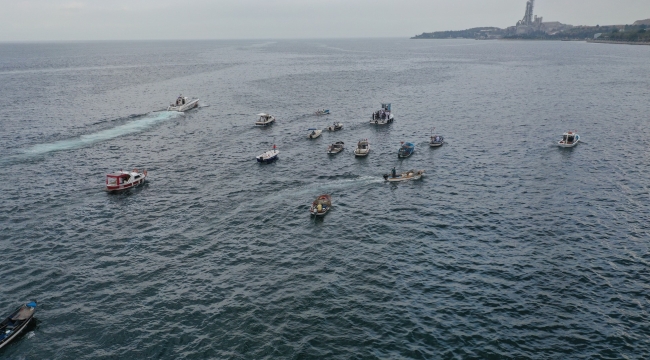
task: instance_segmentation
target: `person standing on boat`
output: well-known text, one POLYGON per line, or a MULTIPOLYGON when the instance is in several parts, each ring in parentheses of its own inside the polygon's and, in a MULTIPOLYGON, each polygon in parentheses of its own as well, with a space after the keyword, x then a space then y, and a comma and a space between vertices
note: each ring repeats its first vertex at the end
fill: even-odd
POLYGON ((392 177, 395 178, 396 178, 396 169, 394 166, 391 171, 392 177))

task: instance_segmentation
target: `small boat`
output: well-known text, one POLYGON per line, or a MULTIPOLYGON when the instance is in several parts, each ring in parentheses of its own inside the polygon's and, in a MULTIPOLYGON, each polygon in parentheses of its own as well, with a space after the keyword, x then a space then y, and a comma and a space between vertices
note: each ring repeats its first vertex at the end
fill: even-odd
POLYGON ((4 320, 0 324, 0 348, 2 348, 19 335, 27 326, 33 318, 37 304, 36 302, 29 302, 17 308, 4 320))
POLYGON ((331 195, 324 194, 316 198, 312 203, 309 210, 311 215, 318 216, 323 216, 332 208, 331 201, 331 195))
POLYGON ((340 142, 335 142, 335 143, 328 146, 327 154, 336 154, 344 150, 344 142, 338 141, 340 142))
POLYGON ((433 132, 435 129, 434 127, 432 130, 432 134, 430 138, 430 144, 429 142, 430 147, 439 147, 443 145, 444 141, 444 140, 443 136, 438 135, 434 135, 433 132))
POLYGON ((386 181, 393 182, 397 182, 411 180, 418 180, 424 175, 425 171, 423 170, 411 170, 398 174, 396 172, 395 168, 393 168, 390 174, 384 174, 383 176, 386 181))
POLYGON ((261 113, 256 115, 260 117, 259 118, 255 123, 256 126, 266 126, 270 125, 275 122, 275 118, 271 115, 265 113, 261 113))
POLYGON ((277 159, 279 152, 276 148, 276 144, 275 146, 274 144, 272 150, 267 151, 256 157, 257 162, 265 163, 269 163, 274 161, 277 160, 277 159))
POLYGON ((121 170, 115 173, 106 175, 106 188, 105 190, 110 192, 114 191, 118 191, 125 190, 131 188, 137 187, 139 185, 143 184, 147 176, 147 171, 139 172, 137 168, 130 172, 121 170))
POLYGON ((363 139, 358 142, 356 149, 354 151, 355 156, 361 157, 366 156, 367 156, 370 150, 370 148, 369 143, 367 139, 363 139))
POLYGON ((315 115, 320 116, 325 115, 329 115, 330 113, 329 109, 320 109, 315 112, 315 115))
POLYGON ((339 122, 334 122, 333 125, 329 126, 327 129, 327 130, 332 131, 337 131, 342 129, 343 128, 343 124, 339 122))
POLYGON ((317 138, 321 135, 322 131, 323 130, 313 128, 309 128, 311 129, 307 129, 310 131, 308 135, 308 138, 313 139, 317 138))
POLYGON ((414 151, 414 144, 409 142, 404 142, 400 143, 402 144, 398 152, 398 158, 406 158, 410 156, 411 156, 414 151))
POLYGON ((567 148, 569 147, 573 147, 577 145, 580 140, 580 136, 577 134, 575 130, 571 131, 568 131, 564 133, 562 139, 558 142, 558 146, 567 148))
POLYGON ((394 116, 391 111, 391 103, 382 103, 380 110, 374 112, 370 121, 371 124, 382 125, 389 124, 393 122, 394 116))
POLYGON ((187 97, 185 97, 181 94, 177 99, 175 103, 170 104, 166 111, 171 111, 184 112, 191 109, 198 107, 199 98, 195 98, 191 99, 187 97))

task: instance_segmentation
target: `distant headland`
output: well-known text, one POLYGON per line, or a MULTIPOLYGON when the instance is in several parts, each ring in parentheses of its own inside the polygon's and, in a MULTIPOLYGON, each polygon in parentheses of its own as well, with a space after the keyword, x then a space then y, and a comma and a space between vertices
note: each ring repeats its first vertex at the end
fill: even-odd
POLYGON ((478 27, 465 30, 453 31, 443 31, 424 33, 415 36, 410 39, 442 39, 459 38, 483 40, 493 39, 548 40, 584 40, 592 42, 636 44, 643 44, 650 45, 650 19, 635 21, 632 25, 576 26, 554 22, 543 22, 543 18, 533 14, 534 0, 527 0, 524 18, 518 21, 516 25, 507 28, 489 27, 478 27))

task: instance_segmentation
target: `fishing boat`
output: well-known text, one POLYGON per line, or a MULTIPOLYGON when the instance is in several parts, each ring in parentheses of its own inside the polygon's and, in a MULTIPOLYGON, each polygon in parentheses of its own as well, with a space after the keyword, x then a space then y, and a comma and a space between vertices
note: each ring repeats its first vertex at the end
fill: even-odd
POLYGON ((433 134, 433 132, 435 129, 434 127, 432 130, 432 134, 430 137, 430 141, 429 143, 430 147, 439 147, 443 145, 444 141, 444 140, 443 136, 433 134))
POLYGON ((33 318, 37 304, 35 301, 22 305, 16 309, 4 320, 0 324, 0 348, 2 348, 18 336, 27 326, 33 318))
POLYGON ((323 194, 316 198, 312 203, 309 210, 312 216, 323 216, 332 208, 331 201, 331 195, 323 194))
POLYGON ((133 169, 133 171, 125 171, 121 170, 117 172, 110 174, 106 174, 106 186, 105 190, 111 192, 124 190, 136 187, 139 185, 143 184, 147 176, 147 171, 139 172, 138 169, 133 169))
POLYGON ((329 115, 330 113, 329 109, 320 109, 315 112, 315 115, 320 116, 325 115, 329 115))
POLYGON ((423 170, 411 170, 398 174, 394 167, 389 174, 384 174, 383 176, 386 181, 392 182, 396 182, 412 180, 418 180, 424 175, 425 171, 423 170))
POLYGON ((406 158, 410 156, 411 156, 414 151, 414 144, 409 142, 401 142, 401 146, 398 152, 398 158, 406 158))
POLYGON ((309 129, 308 138, 313 139, 318 138, 320 135, 321 137, 322 130, 313 128, 311 128, 309 129))
POLYGON ((391 103, 381 103, 381 109, 374 112, 370 121, 371 124, 382 125, 389 124, 393 122, 394 116, 391 111, 391 103))
POLYGON ((264 163, 269 163, 274 161, 277 160, 279 152, 276 148, 276 146, 274 143, 272 150, 267 151, 256 157, 257 162, 264 163))
POLYGON ((564 133, 562 139, 558 142, 558 146, 563 147, 567 148, 576 146, 580 140, 580 136, 577 134, 575 130, 571 131, 568 131, 564 133))
POLYGON ((177 99, 175 103, 170 104, 166 111, 171 111, 184 112, 191 109, 198 107, 199 98, 189 99, 191 98, 186 97, 181 94, 177 99))
POLYGON ((358 142, 356 149, 354 151, 355 156, 362 157, 367 156, 370 150, 370 148, 369 143, 367 139, 363 139, 358 142))
POLYGON ((327 129, 327 130, 332 131, 337 131, 342 129, 343 128, 343 124, 339 122, 334 122, 333 125, 329 126, 327 129))
POLYGON ((328 154, 336 154, 344 150, 344 142, 338 141, 340 142, 336 142, 328 146, 328 150, 327 151, 328 154))
POLYGON ((260 117, 259 118, 255 123, 256 126, 266 126, 270 125, 275 122, 275 118, 271 115, 265 113, 261 113, 256 115, 260 117))

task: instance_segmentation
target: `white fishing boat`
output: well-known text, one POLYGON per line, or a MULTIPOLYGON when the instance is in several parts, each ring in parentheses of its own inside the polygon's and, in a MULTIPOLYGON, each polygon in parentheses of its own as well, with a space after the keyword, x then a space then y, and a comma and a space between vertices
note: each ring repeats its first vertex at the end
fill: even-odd
POLYGON ((358 142, 356 149, 354 151, 355 156, 360 157, 364 157, 368 155, 370 150, 370 146, 368 141, 367 139, 363 139, 358 142))
POLYGON ((433 132, 435 129, 434 127, 432 130, 432 135, 430 137, 430 144, 429 142, 430 147, 439 147, 443 145, 444 144, 444 140, 443 136, 433 134, 433 132))
POLYGON ((393 122, 394 116, 391 111, 391 103, 381 103, 381 109, 374 112, 370 121, 371 124, 382 125, 389 124, 393 122))
POLYGON ((279 152, 276 148, 276 146, 274 143, 272 150, 267 151, 256 157, 257 162, 265 163, 269 163, 274 161, 277 160, 277 159, 279 152))
POLYGON ((333 125, 329 126, 327 129, 327 130, 332 131, 338 131, 342 129, 343 128, 343 124, 340 122, 334 122, 333 125))
POLYGON ((330 113, 329 109, 318 109, 314 114, 318 116, 327 115, 331 114, 330 113))
POLYGON ((271 115, 265 113, 261 113, 256 115, 260 117, 259 118, 255 123, 256 126, 266 126, 270 125, 275 122, 275 118, 271 115))
POLYGON ((133 169, 133 171, 125 171, 121 170, 117 172, 110 174, 106 174, 106 186, 105 190, 111 192, 124 190, 136 187, 144 183, 147 176, 147 171, 145 170, 139 173, 138 169, 133 169))
POLYGON ((580 136, 577 134, 575 130, 571 131, 568 131, 564 133, 562 138, 558 143, 559 147, 564 147, 566 148, 573 147, 578 144, 580 140, 580 136))
POLYGON ((393 182, 398 182, 412 180, 418 180, 424 175, 425 171, 423 170, 411 170, 398 174, 394 167, 389 174, 384 174, 383 176, 386 181, 393 182))
POLYGON ((344 142, 338 141, 340 142, 336 142, 328 146, 328 150, 327 151, 328 154, 336 154, 344 150, 344 142))
POLYGON ((181 94, 177 99, 175 103, 170 104, 166 111, 171 111, 184 112, 191 109, 198 107, 199 98, 189 99, 191 98, 186 97, 181 94))
POLYGON ((322 130, 313 128, 311 128, 309 129, 308 138, 313 139, 317 138, 322 135, 322 130))

